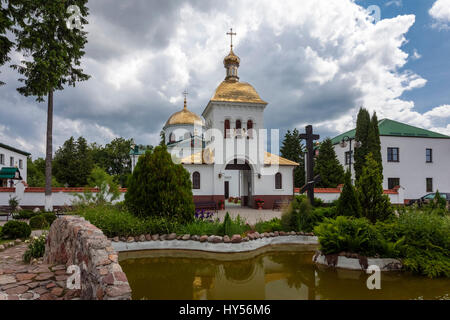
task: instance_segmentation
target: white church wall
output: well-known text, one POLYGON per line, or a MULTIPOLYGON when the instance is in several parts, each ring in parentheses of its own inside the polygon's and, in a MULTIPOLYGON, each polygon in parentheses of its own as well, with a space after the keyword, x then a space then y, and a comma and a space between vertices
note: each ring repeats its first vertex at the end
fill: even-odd
POLYGON ((254 180, 255 182, 255 186, 254 195, 261 195, 288 196, 293 195, 293 171, 294 167, 290 166, 281 166, 271 174, 267 175, 262 174, 260 179, 256 176, 254 180), (275 189, 275 174, 279 171, 282 175, 282 189, 275 189))
POLYGON ((209 196, 214 194, 215 184, 213 174, 213 165, 183 165, 184 167, 190 174, 191 182, 192 180, 192 176, 194 172, 200 172, 200 189, 193 189, 193 196, 209 196))

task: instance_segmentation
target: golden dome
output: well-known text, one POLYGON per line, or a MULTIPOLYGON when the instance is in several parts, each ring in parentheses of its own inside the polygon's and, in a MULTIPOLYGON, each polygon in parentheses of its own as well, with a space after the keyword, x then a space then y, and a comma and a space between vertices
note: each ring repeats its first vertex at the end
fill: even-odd
POLYGON ((210 101, 221 102, 236 102, 247 103, 268 104, 261 99, 259 95, 254 88, 250 84, 241 82, 229 81, 223 81, 217 88, 214 96, 210 101))
POLYGON ((184 125, 182 124, 193 125, 204 126, 204 121, 201 117, 187 109, 186 100, 185 102, 184 109, 178 112, 177 112, 170 117, 166 123, 165 127, 167 127, 171 125, 184 125))
POLYGON ((231 64, 235 64, 239 66, 240 62, 240 58, 236 55, 234 53, 232 49, 231 49, 229 54, 224 59, 224 63, 225 67, 226 67, 231 64))

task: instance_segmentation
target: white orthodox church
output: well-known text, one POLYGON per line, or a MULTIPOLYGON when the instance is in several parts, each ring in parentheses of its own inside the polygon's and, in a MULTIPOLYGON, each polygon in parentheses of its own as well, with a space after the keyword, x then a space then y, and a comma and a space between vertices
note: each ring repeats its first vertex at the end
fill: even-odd
MULTIPOLYGON (((163 129, 168 150, 175 162, 182 163, 191 176, 194 198, 194 202, 213 202, 218 203, 231 197, 240 199, 240 206, 256 207, 255 200, 264 200, 263 208, 272 209, 274 204, 292 199, 294 194, 293 173, 296 163, 266 152, 267 132, 264 128, 264 114, 267 104, 250 84, 239 81, 238 71, 240 59, 233 51, 233 44, 231 44, 231 50, 224 60, 226 78, 218 87, 214 95, 203 111, 202 117, 188 110, 185 97, 184 108, 170 117, 163 129)), ((131 157, 135 166, 139 152, 131 157)))

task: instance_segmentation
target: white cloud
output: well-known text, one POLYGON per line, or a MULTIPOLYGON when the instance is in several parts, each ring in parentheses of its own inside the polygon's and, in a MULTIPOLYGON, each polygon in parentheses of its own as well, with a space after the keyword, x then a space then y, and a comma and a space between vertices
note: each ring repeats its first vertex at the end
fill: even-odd
MULTIPOLYGON (((135 138, 137 143, 158 144, 160 130, 170 115, 182 108, 182 92, 187 88, 190 93, 188 103, 190 109, 200 115, 225 74, 222 61, 229 49, 229 39, 224 35, 232 26, 238 34, 234 42, 236 54, 241 57, 240 78, 256 87, 262 98, 270 103, 265 113, 265 127, 286 129, 313 123, 319 129, 331 134, 341 132, 354 126, 357 110, 361 105, 378 113, 379 118, 390 118, 427 128, 446 128, 443 118, 434 116, 436 110, 427 115, 414 111, 414 102, 401 99, 403 93, 426 85, 426 79, 404 68, 409 59, 419 58, 417 51, 410 56, 402 50, 408 31, 415 22, 415 15, 404 15, 374 23, 366 10, 351 0, 304 0, 300 6, 298 0, 270 1, 233 0, 224 2, 207 2, 194 0, 179 2, 132 0, 133 5, 122 4, 114 7, 105 0, 99 0, 91 4, 88 43, 83 63, 86 72, 93 76, 89 81, 55 94, 55 149, 71 136, 83 135, 90 141, 104 143, 116 136, 135 138)), ((17 75, 5 70, 9 77, 8 85, 0 88, 0 119, 10 118, 8 110, 17 110, 12 123, 0 121, 0 139, 42 156, 45 149, 46 106, 20 96, 15 91, 17 75)))
POLYGON ((402 4, 402 0, 391 0, 393 1, 389 1, 384 5, 389 6, 390 6, 394 5, 398 7, 402 7, 403 3, 402 4))
POLYGON ((437 0, 429 11, 429 13, 435 20, 435 24, 434 22, 433 27, 441 29, 450 29, 450 0, 437 0))

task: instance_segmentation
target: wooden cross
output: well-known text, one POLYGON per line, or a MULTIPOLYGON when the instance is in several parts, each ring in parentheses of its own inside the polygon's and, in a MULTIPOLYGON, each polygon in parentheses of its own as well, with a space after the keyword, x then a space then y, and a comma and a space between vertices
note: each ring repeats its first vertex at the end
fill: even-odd
POLYGON ((233 29, 231 27, 230 32, 227 33, 227 35, 230 35, 231 39, 231 48, 233 48, 233 36, 235 36, 238 34, 234 33, 233 34, 233 29))
POLYGON ((311 204, 314 204, 314 187, 316 183, 320 181, 320 176, 314 176, 314 141, 320 139, 320 135, 313 134, 313 127, 310 125, 306 127, 306 133, 300 135, 300 138, 306 140, 307 156, 307 181, 305 185, 301 190, 301 194, 307 191, 311 204))

